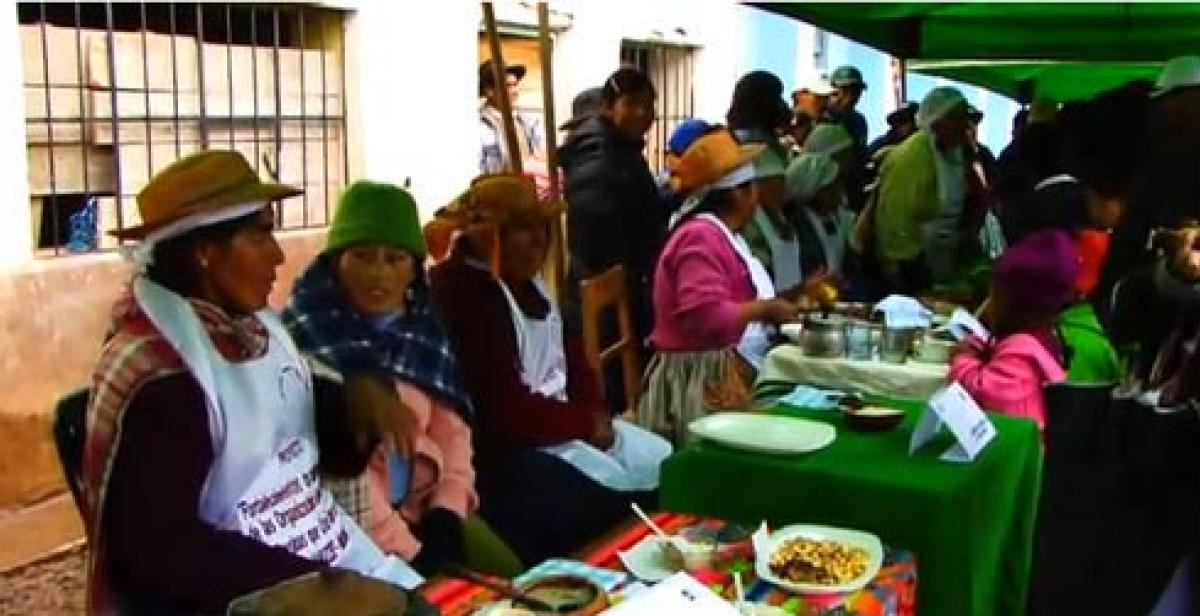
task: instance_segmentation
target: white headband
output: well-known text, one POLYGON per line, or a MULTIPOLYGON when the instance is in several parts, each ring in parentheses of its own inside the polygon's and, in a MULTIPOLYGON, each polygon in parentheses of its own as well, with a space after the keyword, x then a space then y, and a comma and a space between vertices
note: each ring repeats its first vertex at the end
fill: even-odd
POLYGON ((156 245, 164 241, 179 237, 193 230, 240 218, 259 211, 268 205, 266 201, 255 201, 222 208, 214 211, 202 211, 184 217, 150 233, 138 243, 122 247, 121 253, 125 260, 133 265, 136 273, 144 274, 153 263, 153 252, 156 245))
POLYGON ((736 187, 756 179, 755 167, 753 162, 748 162, 733 170, 720 179, 713 183, 709 188, 712 189, 727 189, 736 187))

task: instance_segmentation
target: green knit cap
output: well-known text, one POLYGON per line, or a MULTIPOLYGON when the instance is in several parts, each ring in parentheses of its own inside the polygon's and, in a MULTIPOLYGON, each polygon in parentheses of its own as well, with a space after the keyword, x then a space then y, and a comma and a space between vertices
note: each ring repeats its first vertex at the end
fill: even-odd
POLYGON ((360 180, 351 185, 342 193, 328 233, 325 252, 339 250, 354 244, 366 242, 379 242, 411 252, 414 256, 423 257, 427 250, 418 217, 415 201, 405 189, 389 184, 360 180))

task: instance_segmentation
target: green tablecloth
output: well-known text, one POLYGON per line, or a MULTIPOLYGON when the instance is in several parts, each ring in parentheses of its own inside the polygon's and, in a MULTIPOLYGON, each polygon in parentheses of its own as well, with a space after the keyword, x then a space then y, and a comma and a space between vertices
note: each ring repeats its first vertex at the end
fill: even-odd
POLYGON ((801 456, 774 456, 738 451, 705 441, 693 443, 670 458, 663 467, 661 494, 663 508, 755 524, 764 519, 773 525, 819 523, 871 531, 887 544, 914 550, 919 558, 917 612, 925 616, 1011 616, 1024 613, 1032 556, 1032 544, 1040 476, 1041 454, 1037 428, 1027 420, 991 414, 999 434, 972 464, 947 463, 936 459, 952 443, 945 433, 911 457, 908 453, 909 436, 923 403, 892 402, 908 412, 904 424, 890 432, 871 434, 852 431, 836 412, 777 407, 775 412, 831 422, 838 430, 837 440, 824 450, 801 456))

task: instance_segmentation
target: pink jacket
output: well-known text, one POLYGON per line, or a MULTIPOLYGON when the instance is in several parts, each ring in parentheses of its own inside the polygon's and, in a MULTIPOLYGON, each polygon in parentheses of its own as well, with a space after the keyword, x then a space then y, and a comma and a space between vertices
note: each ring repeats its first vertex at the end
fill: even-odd
POLYGON ((1016 333, 990 344, 977 338, 971 338, 972 350, 956 354, 951 360, 949 378, 961 384, 983 409, 1033 419, 1041 431, 1045 426, 1045 403, 1042 391, 1044 384, 1064 381, 1067 376, 1059 362, 1040 340, 1028 333, 1016 333))
POLYGON ((655 272, 653 294, 655 325, 651 340, 658 351, 673 352, 717 350, 737 345, 747 325, 740 315, 740 304, 756 300, 756 295, 748 269, 730 244, 723 230, 710 220, 697 218, 689 221, 675 231, 660 255, 655 272))
POLYGON ((435 507, 447 508, 464 518, 478 507, 478 498, 474 488, 475 473, 472 464, 471 432, 461 416, 447 405, 431 397, 422 390, 406 382, 396 381, 396 387, 401 399, 415 414, 417 435, 409 493, 400 510, 393 509, 388 498, 389 479, 385 445, 380 445, 370 461, 367 476, 371 516, 369 533, 383 551, 410 560, 419 552, 421 545, 409 526, 417 523, 426 511, 435 507))

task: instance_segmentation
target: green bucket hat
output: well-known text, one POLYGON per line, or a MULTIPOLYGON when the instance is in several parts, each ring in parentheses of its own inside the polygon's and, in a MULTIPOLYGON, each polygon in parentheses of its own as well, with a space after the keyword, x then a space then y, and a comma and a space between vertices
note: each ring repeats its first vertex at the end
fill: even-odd
POLYGON ((328 233, 325 252, 336 251, 358 243, 379 242, 409 251, 416 257, 424 257, 427 251, 418 217, 415 201, 407 190, 390 184, 361 180, 351 185, 342 193, 328 233))

